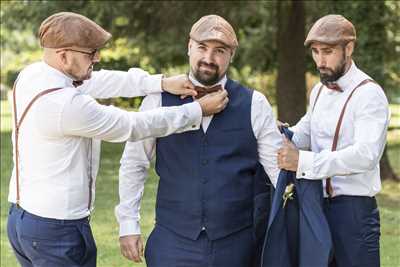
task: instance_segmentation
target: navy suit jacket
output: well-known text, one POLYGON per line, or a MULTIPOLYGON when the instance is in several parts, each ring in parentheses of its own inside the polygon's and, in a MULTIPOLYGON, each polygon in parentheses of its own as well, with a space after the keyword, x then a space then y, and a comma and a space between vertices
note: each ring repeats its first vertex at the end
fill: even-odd
MULTIPOLYGON (((321 180, 296 179, 296 173, 291 171, 281 170, 273 198, 262 255, 262 267, 324 267, 328 266, 332 251, 332 241, 328 223, 324 214, 323 207, 323 189, 321 180), (291 182, 295 184, 295 198, 288 201, 283 209, 283 196, 286 186, 291 182)), ((281 129, 288 139, 292 138, 293 133, 286 128, 281 129)))

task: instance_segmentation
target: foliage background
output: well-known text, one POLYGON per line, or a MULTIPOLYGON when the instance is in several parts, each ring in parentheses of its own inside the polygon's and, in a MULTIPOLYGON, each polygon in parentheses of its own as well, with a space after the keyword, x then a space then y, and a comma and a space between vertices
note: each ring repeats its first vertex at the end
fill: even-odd
MULTIPOLYGON (((111 1, 92 1, 78 0, 74 1, 1 1, 1 82, 10 88, 18 72, 27 64, 41 58, 40 48, 36 37, 41 21, 55 12, 70 11, 85 15, 97 22, 114 35, 106 50, 102 50, 102 59, 97 68, 125 70, 133 66, 140 67, 152 73, 158 72, 169 73, 185 72, 188 70, 186 48, 191 25, 202 15, 215 13, 222 16, 231 22, 237 33, 240 44, 230 71, 232 77, 266 94, 272 103, 274 103, 278 48, 276 44, 277 22, 277 1, 111 1)), ((353 22, 358 32, 358 39, 355 60, 359 66, 386 88, 392 101, 399 101, 400 83, 400 3, 395 1, 304 1, 306 12, 306 29, 309 29, 313 22, 324 14, 335 13, 342 14, 353 22), (377 43, 381 43, 382 49, 375 49, 377 43)), ((308 53, 307 62, 308 78, 316 74, 314 65, 308 53)), ((315 79, 310 78, 306 87, 310 88, 315 79)))
MULTIPOLYGON (((391 103, 392 119, 390 124, 388 154, 396 173, 400 174, 400 109, 400 44, 400 2, 396 1, 96 1, 92 0, 58 1, 1 1, 0 13, 1 63, 1 79, 2 96, 6 95, 18 73, 23 67, 41 58, 41 53, 36 34, 41 22, 52 13, 63 11, 71 11, 85 15, 94 20, 113 34, 113 39, 101 52, 102 61, 96 68, 126 70, 131 67, 140 67, 152 73, 162 73, 169 74, 184 73, 188 71, 186 48, 191 25, 203 15, 214 13, 225 17, 234 27, 238 35, 240 46, 231 65, 229 75, 240 82, 264 93, 275 107, 277 103, 276 94, 277 87, 276 83, 279 69, 278 56, 283 47, 291 43, 278 43, 279 21, 288 16, 294 2, 304 4, 306 33, 315 20, 324 15, 331 13, 340 13, 353 22, 357 30, 358 38, 354 59, 358 66, 383 85, 391 103), (278 7, 282 8, 279 14, 278 7)), ((133 266, 120 256, 118 245, 118 228, 113 213, 113 208, 118 201, 117 183, 119 162, 123 144, 104 144, 102 150, 102 159, 97 188, 96 210, 93 217, 92 224, 98 247, 98 265, 106 267, 113 266, 133 266)), ((386 181, 382 192, 378 197, 381 211, 382 225, 382 266, 392 267, 400 265, 399 250, 400 252, 400 184, 392 181, 386 181)), ((9 107, 6 101, 1 101, 1 249, 0 266, 17 266, 5 233, 7 210, 8 181, 11 169, 10 118, 9 107)), ((142 220, 143 236, 147 237, 154 224, 154 200, 158 179, 153 170, 146 185, 142 208, 142 220)), ((307 92, 318 79, 313 62, 307 52, 306 61, 306 86, 307 92)), ((131 99, 116 98, 107 102, 127 108, 135 108, 140 104, 141 98, 131 99)), ((292 87, 292 93, 299 98, 304 98, 302 91, 292 87)))

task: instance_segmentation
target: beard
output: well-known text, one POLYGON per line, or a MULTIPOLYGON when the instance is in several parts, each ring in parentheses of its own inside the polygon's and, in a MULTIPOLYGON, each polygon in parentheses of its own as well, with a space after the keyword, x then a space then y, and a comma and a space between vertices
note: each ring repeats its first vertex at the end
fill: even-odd
POLYGON ((195 69, 192 68, 192 72, 197 81, 206 86, 210 86, 216 84, 220 79, 223 75, 219 75, 219 66, 213 63, 207 63, 203 61, 199 61, 197 64, 197 68, 195 69), (209 68, 210 69, 201 69, 202 66, 209 68))
POLYGON ((72 65, 71 68, 67 69, 65 69, 65 73, 75 81, 82 81, 90 79, 93 71, 94 64, 89 65, 85 71, 84 71, 77 61, 73 59, 72 65))
POLYGON ((324 67, 318 68, 320 75, 320 80, 322 84, 327 85, 330 83, 337 81, 338 79, 344 75, 346 68, 346 63, 345 54, 343 50, 343 56, 337 67, 333 69, 331 68, 326 68, 324 67), (325 71, 325 73, 320 72, 322 71, 325 71))

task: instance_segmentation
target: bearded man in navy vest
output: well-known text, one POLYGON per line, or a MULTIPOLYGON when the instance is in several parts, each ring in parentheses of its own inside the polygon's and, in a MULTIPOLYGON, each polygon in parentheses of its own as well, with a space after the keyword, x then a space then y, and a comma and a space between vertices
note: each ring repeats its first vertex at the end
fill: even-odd
MULTIPOLYGON (((122 254, 127 258, 136 262, 141 261, 143 249, 139 223, 139 208, 147 172, 152 158, 157 154, 155 168, 160 177, 157 195, 155 227, 148 238, 145 253, 146 262, 149 267, 198 267, 209 266, 248 267, 254 264, 256 246, 254 220, 260 216, 257 202, 268 203, 268 199, 256 196, 269 183, 265 171, 274 185, 279 173, 277 165, 277 150, 281 147, 282 141, 271 107, 264 95, 256 91, 251 90, 228 78, 226 73, 238 46, 236 35, 231 25, 221 17, 214 14, 203 17, 192 26, 188 46, 188 52, 190 67, 189 78, 197 88, 198 96, 224 88, 228 92, 229 102, 226 108, 218 115, 203 117, 201 129, 187 133, 174 134, 169 137, 148 139, 142 142, 127 142, 121 162, 120 175, 120 203, 116 208, 116 215, 120 225, 120 243, 122 254)), ((194 100, 190 98, 182 99, 166 92, 145 97, 140 110, 147 110, 162 106, 177 106, 194 100)))

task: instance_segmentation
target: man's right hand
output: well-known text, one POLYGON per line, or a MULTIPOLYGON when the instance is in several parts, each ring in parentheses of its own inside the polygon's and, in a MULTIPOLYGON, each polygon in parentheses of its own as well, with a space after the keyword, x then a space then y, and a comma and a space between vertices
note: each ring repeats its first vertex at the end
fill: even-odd
POLYGON ((227 91, 224 89, 217 92, 212 93, 208 94, 197 100, 202 108, 203 116, 209 116, 213 114, 217 113, 221 111, 225 108, 229 101, 227 91))
POLYGON ((194 86, 190 80, 189 80, 187 75, 184 74, 180 74, 182 75, 178 75, 169 77, 163 77, 162 80, 162 85, 161 85, 163 90, 172 94, 178 95, 182 95, 181 96, 182 99, 188 96, 196 96, 197 92, 194 90, 194 86))
POLYGON ((143 256, 143 250, 144 246, 143 245, 143 241, 141 237, 141 235, 129 235, 127 236, 123 236, 119 238, 120 246, 121 251, 122 255, 128 259, 138 263, 138 262, 142 262, 141 256, 142 258, 143 256))

